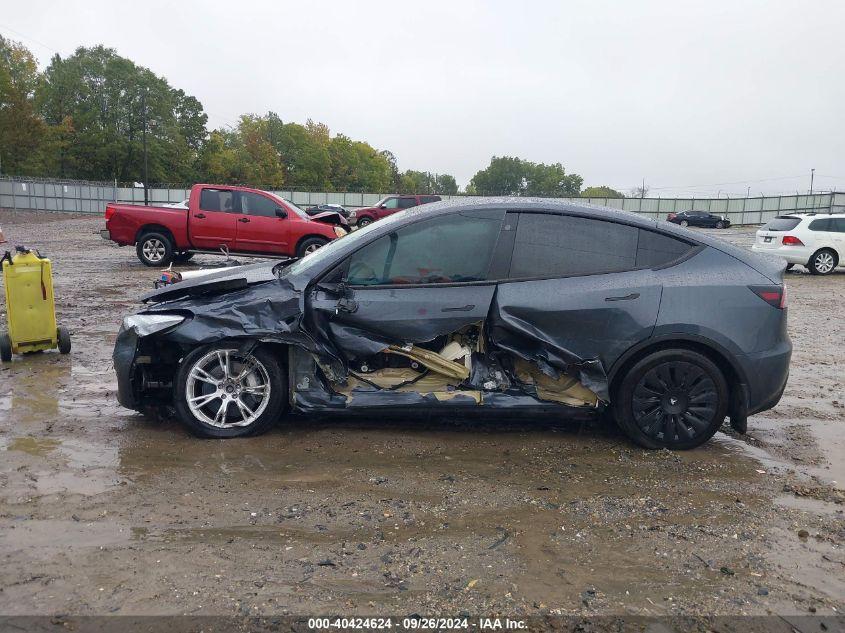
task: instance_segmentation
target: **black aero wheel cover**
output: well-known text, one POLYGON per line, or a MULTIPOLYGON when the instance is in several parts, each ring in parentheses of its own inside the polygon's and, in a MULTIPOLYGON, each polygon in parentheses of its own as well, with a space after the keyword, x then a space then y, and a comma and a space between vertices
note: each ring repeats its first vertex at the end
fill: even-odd
POLYGON ((633 387, 632 410, 633 420, 643 434, 654 441, 667 446, 693 441, 698 437, 708 433, 720 408, 720 397, 718 387, 708 371, 697 364, 683 360, 667 360, 646 371, 633 387))

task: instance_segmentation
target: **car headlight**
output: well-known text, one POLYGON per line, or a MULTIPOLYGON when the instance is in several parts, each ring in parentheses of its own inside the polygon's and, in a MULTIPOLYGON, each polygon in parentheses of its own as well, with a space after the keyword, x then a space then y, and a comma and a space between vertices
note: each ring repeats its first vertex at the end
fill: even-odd
POLYGON ((347 232, 343 227, 335 225, 334 227, 334 231, 335 235, 339 238, 344 236, 347 235, 347 232))
POLYGON ((354 209, 349 212, 348 219, 354 219, 357 217, 357 213, 354 209))
POLYGON ((166 314, 136 314, 125 317, 123 323, 124 329, 134 329, 136 333, 140 338, 163 330, 183 322, 186 318, 178 315, 166 314))

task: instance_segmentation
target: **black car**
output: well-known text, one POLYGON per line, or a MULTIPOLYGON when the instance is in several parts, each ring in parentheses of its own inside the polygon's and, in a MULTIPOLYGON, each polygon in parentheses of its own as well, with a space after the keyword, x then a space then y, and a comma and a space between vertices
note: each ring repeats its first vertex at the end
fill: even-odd
POLYGON ((729 227, 731 223, 725 216, 713 214, 703 211, 694 211, 690 210, 677 213, 670 213, 667 217, 668 221, 684 227, 689 226, 724 229, 729 227))
POLYGON ((171 405, 192 431, 206 437, 235 437, 264 431, 288 412, 314 413, 471 411, 521 416, 545 412, 574 419, 609 413, 634 441, 646 447, 692 448, 710 438, 729 415, 733 426, 744 432, 748 415, 773 407, 779 401, 787 379, 791 348, 786 328, 782 261, 758 256, 717 239, 627 213, 557 201, 507 198, 435 203, 406 210, 332 242, 294 262, 245 266, 149 293, 144 299, 150 306, 124 320, 114 351, 120 403, 135 410, 171 405))
POLYGON ((313 216, 328 212, 338 213, 346 219, 348 220, 350 216, 350 211, 341 205, 337 204, 320 204, 312 206, 306 208, 305 211, 309 216, 313 216))

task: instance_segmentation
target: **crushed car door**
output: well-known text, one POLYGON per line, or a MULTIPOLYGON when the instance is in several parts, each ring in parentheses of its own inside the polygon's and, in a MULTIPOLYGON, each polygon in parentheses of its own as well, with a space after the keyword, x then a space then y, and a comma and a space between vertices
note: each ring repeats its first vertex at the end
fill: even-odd
MULTIPOLYGON (((312 309, 326 326, 329 336, 350 367, 365 372, 372 369, 375 356, 386 353, 404 357, 410 367, 423 372, 430 370, 439 377, 452 375, 453 381, 461 382, 459 359, 469 364, 469 354, 462 355, 451 336, 477 325, 478 332, 488 314, 496 285, 488 279, 504 212, 482 210, 429 219, 404 226, 371 242, 350 256, 339 269, 327 277, 332 281, 317 283, 311 302, 312 309), (449 360, 449 350, 455 351, 450 364, 441 362, 441 358, 449 360)), ((389 405, 393 399, 385 397, 384 402, 389 405)), ((370 383, 376 378, 369 374, 370 383)))
POLYGON ((499 284, 488 327, 491 343, 527 360, 531 360, 547 371, 564 370, 576 374, 581 382, 604 400, 608 400, 607 370, 626 350, 650 335, 656 322, 662 291, 659 275, 651 267, 679 258, 691 245, 664 235, 624 224, 583 217, 541 213, 509 214, 505 224, 513 229, 514 249, 507 281, 499 284))

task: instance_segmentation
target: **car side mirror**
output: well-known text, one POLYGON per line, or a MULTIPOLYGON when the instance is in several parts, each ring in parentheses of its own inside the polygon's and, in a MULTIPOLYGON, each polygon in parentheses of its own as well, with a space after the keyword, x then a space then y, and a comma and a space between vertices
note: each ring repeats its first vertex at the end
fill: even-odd
POLYGON ((287 218, 288 215, 286 211, 280 208, 275 208, 275 213, 276 217, 283 219, 287 218))

